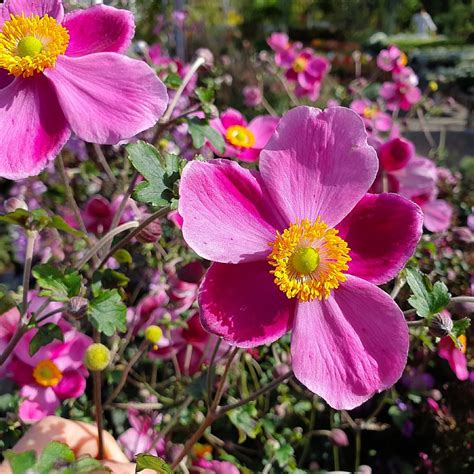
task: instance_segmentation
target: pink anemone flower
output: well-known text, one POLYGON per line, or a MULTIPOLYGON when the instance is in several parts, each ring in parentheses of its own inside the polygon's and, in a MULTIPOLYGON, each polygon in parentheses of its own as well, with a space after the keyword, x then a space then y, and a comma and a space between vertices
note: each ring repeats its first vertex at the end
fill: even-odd
POLYGON ((403 53, 400 49, 393 45, 391 45, 386 49, 381 50, 377 57, 377 66, 381 69, 388 72, 396 72, 405 67, 408 59, 405 53, 403 53))
POLYGON ((131 59, 122 55, 128 48, 134 33, 134 20, 130 12, 102 5, 64 15, 62 0, 7 0, 0 8, 0 129, 0 176, 11 179, 18 179, 38 174, 58 153, 73 132, 81 140, 102 144, 115 144, 153 126, 162 115, 168 100, 166 88, 151 68, 142 61, 131 59))
POLYGON ((467 366, 466 349, 466 343, 467 341, 466 336, 462 335, 458 338, 461 348, 457 348, 450 336, 443 337, 438 344, 438 353, 441 358, 447 360, 451 369, 459 380, 463 381, 469 379, 469 374, 467 366))
POLYGON ((379 93, 381 97, 385 100, 388 110, 392 110, 400 109, 406 111, 410 110, 412 106, 420 101, 422 96, 421 90, 417 86, 418 82, 418 78, 411 68, 405 67, 393 75, 394 82, 384 82, 381 87, 379 93))
POLYGON ((308 107, 296 107, 285 115, 260 158, 260 172, 245 169, 232 161, 190 162, 184 170, 180 190, 179 212, 183 217, 183 235, 188 244, 202 257, 215 262, 208 271, 200 288, 199 301, 203 326, 232 345, 247 348, 273 342, 292 330, 291 352, 293 369, 297 379, 337 409, 351 409, 361 404, 377 392, 392 386, 402 374, 408 351, 408 330, 403 314, 390 296, 376 286, 393 279, 412 255, 421 235, 422 215, 417 205, 395 194, 366 195, 377 173, 378 161, 375 150, 367 144, 367 135, 361 118, 348 108, 335 107, 324 110, 308 107))
POLYGON ((390 115, 380 110, 379 106, 375 103, 367 99, 357 99, 350 104, 350 108, 360 115, 368 131, 383 132, 387 132, 391 130, 393 122, 390 115))
POLYGON ((253 162, 257 160, 262 149, 267 143, 279 122, 279 118, 268 115, 262 116, 258 116, 248 123, 242 114, 234 109, 230 108, 223 112, 219 118, 211 120, 210 125, 223 136, 226 144, 225 151, 223 154, 219 154, 214 148, 213 151, 220 156, 237 158, 242 161, 253 162))
POLYGON ((14 356, 8 367, 12 379, 20 385, 20 394, 24 399, 19 406, 19 415, 22 421, 29 423, 36 422, 48 415, 52 415, 59 406, 62 400, 79 397, 85 392, 86 384, 87 370, 83 364, 83 359, 86 348, 93 342, 89 337, 80 333, 63 320, 58 323, 63 332, 65 342, 55 341, 43 347, 33 356, 29 356, 29 344, 37 329, 32 329, 23 337, 14 352, 14 356))
POLYGON ((166 454, 165 443, 165 439, 157 432, 155 427, 161 422, 162 415, 156 412, 140 414, 136 409, 128 409, 128 419, 131 427, 118 437, 118 442, 123 448, 126 455, 132 462, 138 454, 145 453, 162 457, 166 454))

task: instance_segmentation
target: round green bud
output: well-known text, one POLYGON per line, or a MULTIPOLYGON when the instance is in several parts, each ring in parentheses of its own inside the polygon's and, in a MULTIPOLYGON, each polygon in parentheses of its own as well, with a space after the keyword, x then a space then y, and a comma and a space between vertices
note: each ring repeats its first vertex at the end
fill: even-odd
POLYGON ((151 325, 146 328, 145 333, 145 337, 147 340, 153 344, 157 344, 161 339, 163 335, 162 329, 158 326, 154 325, 151 325))
POLYGON ((84 363, 88 370, 93 371, 103 371, 108 365, 110 361, 110 352, 108 348, 104 345, 100 343, 94 343, 89 346, 86 351, 84 359, 84 363))

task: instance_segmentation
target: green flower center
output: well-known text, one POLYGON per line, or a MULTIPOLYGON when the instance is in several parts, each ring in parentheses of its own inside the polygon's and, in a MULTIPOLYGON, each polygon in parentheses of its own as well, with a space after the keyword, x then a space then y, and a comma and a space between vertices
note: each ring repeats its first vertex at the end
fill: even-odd
POLYGON ((308 275, 315 271, 318 267, 320 262, 320 257, 318 251, 311 247, 300 247, 291 257, 291 264, 294 269, 299 273, 303 275, 308 275))
POLYGON ((33 57, 42 52, 43 46, 40 40, 33 36, 26 36, 19 41, 17 47, 17 52, 20 57, 24 57, 28 56, 33 57))

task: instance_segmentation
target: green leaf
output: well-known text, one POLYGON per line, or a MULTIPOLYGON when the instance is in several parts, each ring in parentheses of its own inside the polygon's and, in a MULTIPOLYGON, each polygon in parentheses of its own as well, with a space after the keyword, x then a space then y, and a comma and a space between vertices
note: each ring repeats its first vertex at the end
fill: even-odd
POLYGON ((16 302, 15 301, 11 295, 11 293, 5 285, 0 285, 0 317, 5 313, 16 306, 16 302))
POLYGON ((197 119, 193 119, 188 122, 188 128, 193 141, 193 145, 197 150, 203 147, 205 143, 206 137, 216 149, 220 153, 224 153, 225 149, 225 143, 224 139, 220 133, 205 122, 197 119))
POLYGON ((248 404, 230 411, 226 414, 232 423, 239 431, 239 437, 238 442, 240 443, 244 442, 247 436, 253 439, 255 439, 261 429, 261 422, 256 420, 257 414, 257 410, 254 403, 248 403, 248 404))
POLYGON ((212 102, 214 100, 215 94, 213 90, 207 88, 199 87, 195 89, 195 91, 196 95, 201 102, 206 103, 212 102))
POLYGON ((5 458, 9 461, 12 471, 12 474, 24 474, 30 469, 34 466, 36 460, 36 456, 35 452, 31 450, 32 451, 28 451, 20 453, 16 453, 12 451, 6 451, 4 454, 5 458))
POLYGON ((131 144, 126 147, 130 161, 136 170, 144 177, 146 181, 140 183, 136 186, 134 194, 137 200, 157 206, 164 206, 168 204, 173 196, 173 194, 169 187, 168 178, 172 175, 174 171, 167 168, 171 161, 166 159, 163 160, 156 148, 145 142, 139 141, 139 142, 131 144))
POLYGON ((107 467, 102 465, 101 462, 89 456, 83 456, 76 461, 73 465, 73 469, 75 473, 80 474, 85 474, 93 472, 113 472, 107 467))
POLYGON ((56 267, 50 264, 42 264, 34 267, 32 271, 33 276, 37 279, 38 284, 43 290, 41 296, 49 297, 55 301, 59 301, 64 302, 68 301, 71 297, 79 295, 82 283, 81 277, 77 271, 68 270, 64 273, 56 267))
POLYGON ((31 215, 29 211, 22 209, 18 209, 13 212, 0 216, 0 222, 3 222, 24 227, 26 227, 26 224, 31 215))
POLYGON ((60 328, 56 324, 52 323, 48 323, 44 325, 39 327, 37 333, 33 337, 30 342, 29 347, 29 355, 32 356, 42 347, 50 343, 55 339, 63 342, 64 340, 63 334, 60 328))
POLYGON ((162 459, 158 457, 147 454, 138 454, 136 458, 136 472, 139 472, 145 469, 150 469, 154 471, 159 474, 173 474, 173 472, 167 463, 162 459))
POLYGON ((182 83, 182 79, 179 75, 174 73, 169 73, 164 80, 165 85, 169 88, 174 89, 178 89, 182 83))
POLYGON ((406 268, 406 274, 407 282, 413 294, 408 301, 420 317, 428 318, 438 313, 442 310, 449 304, 451 296, 445 284, 439 281, 432 285, 428 277, 417 270, 412 268, 406 268))
POLYGON ((453 327, 451 332, 456 338, 465 333, 468 328, 470 327, 471 323, 471 319, 469 318, 464 318, 462 319, 453 321, 453 327))
POLYGON ((119 249, 114 253, 113 257, 116 260, 121 264, 131 264, 133 261, 131 254, 126 250, 124 249, 119 249))
POLYGON ((34 470, 36 474, 50 474, 54 469, 62 466, 66 463, 70 463, 75 461, 75 454, 66 444, 52 440, 43 450, 38 461, 35 466, 34 470))
POLYGON ((90 302, 88 310, 89 317, 92 323, 97 330, 109 337, 115 334, 116 331, 121 332, 126 332, 126 307, 122 302, 121 298, 117 290, 106 290, 102 292, 90 302))
POLYGON ((277 449, 275 453, 275 460, 279 463, 279 467, 283 467, 288 464, 289 460, 290 460, 294 453, 294 450, 292 446, 288 444, 286 444, 277 449))
POLYGON ((79 238, 85 238, 85 235, 80 231, 72 227, 61 217, 57 215, 56 215, 52 217, 51 216, 51 221, 48 227, 56 229, 72 235, 79 238))

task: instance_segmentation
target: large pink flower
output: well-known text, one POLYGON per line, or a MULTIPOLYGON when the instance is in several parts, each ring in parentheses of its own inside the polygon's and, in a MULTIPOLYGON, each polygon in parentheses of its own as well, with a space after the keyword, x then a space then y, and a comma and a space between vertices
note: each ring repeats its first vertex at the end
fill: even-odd
POLYGON ((0 9, 0 176, 14 179, 38 174, 58 153, 73 131, 80 139, 101 144, 115 144, 153 126, 163 113, 167 103, 166 88, 151 68, 141 61, 134 60, 121 55, 129 46, 135 29, 131 12, 101 5, 64 15, 62 0, 37 0, 33 2, 22 0, 7 0, 0 9))
POLYGON ((258 159, 261 149, 265 146, 272 135, 279 121, 279 118, 267 115, 263 116, 258 116, 248 123, 243 115, 235 109, 229 108, 221 114, 219 118, 211 120, 210 125, 223 136, 226 145, 224 153, 220 154, 215 150, 216 154, 226 157, 234 157, 244 161, 252 162, 258 159))
POLYGON ((247 170, 230 161, 190 162, 185 169, 181 181, 179 212, 184 218, 183 233, 188 244, 202 257, 214 261, 201 286, 199 299, 203 324, 210 331, 221 336, 230 344, 247 348, 273 342, 292 329, 292 362, 296 377, 335 408, 353 408, 398 380, 405 366, 408 348, 408 331, 402 312, 389 296, 374 285, 385 283, 396 275, 413 253, 421 234, 422 215, 418 206, 395 194, 366 195, 377 173, 378 162, 375 150, 367 144, 367 135, 361 118, 350 109, 335 107, 322 111, 309 107, 296 107, 283 117, 274 135, 260 156, 260 172, 247 170))

